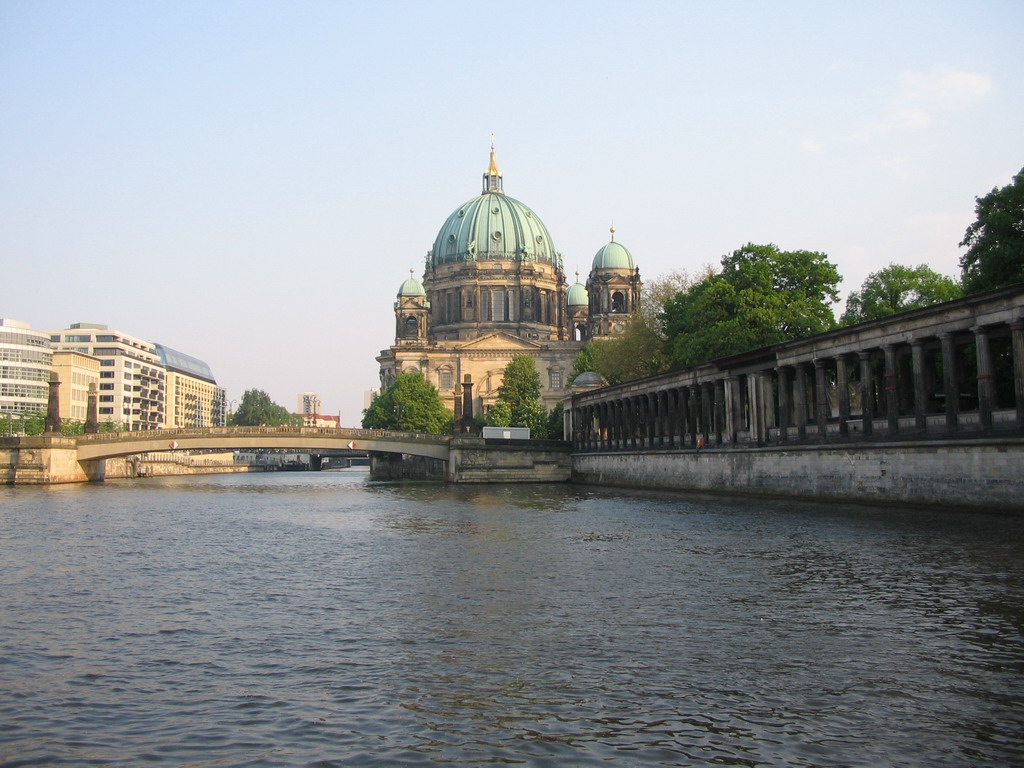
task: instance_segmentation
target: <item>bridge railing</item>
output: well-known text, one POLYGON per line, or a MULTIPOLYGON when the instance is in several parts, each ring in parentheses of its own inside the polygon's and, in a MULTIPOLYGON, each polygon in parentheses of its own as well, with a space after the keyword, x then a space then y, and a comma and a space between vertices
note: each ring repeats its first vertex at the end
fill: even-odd
POLYGON ((77 436, 78 443, 102 443, 147 440, 173 440, 187 438, 247 436, 275 436, 320 437, 355 440, 379 439, 388 440, 404 440, 418 442, 448 442, 452 436, 370 429, 326 427, 259 426, 249 427, 178 428, 86 434, 77 436))

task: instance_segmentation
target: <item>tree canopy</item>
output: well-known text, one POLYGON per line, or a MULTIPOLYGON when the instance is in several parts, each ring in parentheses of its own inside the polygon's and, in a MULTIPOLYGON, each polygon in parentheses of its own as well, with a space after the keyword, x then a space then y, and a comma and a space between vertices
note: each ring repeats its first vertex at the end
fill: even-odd
POLYGON ((913 267, 896 264, 891 264, 881 270, 870 274, 859 290, 850 294, 840 323, 847 325, 884 317, 905 311, 959 298, 963 292, 958 283, 951 278, 940 274, 923 264, 913 267))
POLYGON ((530 427, 531 437, 543 439, 547 436, 547 418, 544 407, 540 399, 540 377, 532 357, 525 355, 515 355, 504 369, 503 381, 498 391, 498 397, 487 413, 487 424, 492 426, 530 427))
POLYGON ((243 395, 238 408, 232 416, 231 423, 235 426, 277 426, 294 423, 295 419, 284 407, 273 402, 264 390, 251 389, 246 391, 243 395))
POLYGON ((993 189, 988 195, 976 198, 976 221, 968 227, 960 246, 968 248, 960 260, 964 293, 970 294, 1024 282, 1024 169, 1022 169, 1006 187, 993 189))
POLYGON ((706 278, 687 291, 681 291, 666 302, 662 317, 668 337, 667 354, 672 367, 686 367, 717 358, 829 330, 836 325, 831 306, 838 300, 837 288, 841 278, 835 265, 823 253, 807 251, 781 251, 777 246, 749 244, 722 258, 722 271, 706 278))
POLYGON ((454 414, 446 408, 436 388, 420 373, 401 373, 387 389, 375 398, 371 404, 363 413, 362 426, 369 429, 385 429, 432 434, 444 434, 451 431, 454 414))
POLYGON ((667 369, 667 359, 664 352, 665 340, 654 328, 649 325, 643 315, 636 313, 626 328, 619 334, 611 338, 592 340, 577 356, 574 369, 575 376, 589 369, 599 373, 612 385, 656 374, 667 369), (580 365, 587 366, 577 370, 580 365))

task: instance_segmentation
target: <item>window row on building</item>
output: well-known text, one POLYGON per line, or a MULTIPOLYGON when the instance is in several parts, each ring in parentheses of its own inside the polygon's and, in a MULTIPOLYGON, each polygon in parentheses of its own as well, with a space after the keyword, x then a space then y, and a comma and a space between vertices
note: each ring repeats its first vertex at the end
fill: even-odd
POLYGON ((98 420, 125 430, 221 426, 225 425, 225 391, 217 385, 209 365, 191 356, 97 324, 76 323, 61 331, 34 330, 25 322, 0 318, 0 367, 0 416, 28 415, 47 408, 50 381, 57 380, 61 419, 80 421, 87 420, 90 392, 96 396, 98 420))

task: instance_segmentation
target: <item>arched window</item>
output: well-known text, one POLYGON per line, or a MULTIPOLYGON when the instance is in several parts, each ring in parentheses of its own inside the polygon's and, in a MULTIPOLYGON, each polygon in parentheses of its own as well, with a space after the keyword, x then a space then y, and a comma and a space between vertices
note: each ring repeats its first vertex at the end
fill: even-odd
POLYGON ((405 327, 404 330, 404 334, 406 338, 415 338, 418 336, 419 328, 419 324, 417 318, 409 315, 404 322, 405 327))
POLYGON ((582 323, 575 325, 574 332, 574 340, 579 341, 587 341, 589 338, 589 331, 586 325, 582 323))
POLYGON ((625 310, 625 297, 621 292, 617 291, 612 294, 612 302, 611 313, 623 313, 625 310))

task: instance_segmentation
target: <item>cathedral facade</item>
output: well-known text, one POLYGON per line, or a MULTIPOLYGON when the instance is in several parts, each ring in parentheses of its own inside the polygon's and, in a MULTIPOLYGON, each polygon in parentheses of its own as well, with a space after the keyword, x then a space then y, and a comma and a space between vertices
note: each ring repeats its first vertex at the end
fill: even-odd
POLYGON ((516 355, 531 356, 540 375, 542 401, 548 410, 565 397, 577 352, 591 339, 608 337, 623 330, 639 300, 641 285, 639 271, 627 249, 613 239, 597 252, 586 284, 567 286, 562 259, 541 219, 526 205, 505 194, 493 147, 481 194, 458 207, 445 221, 427 255, 422 282, 412 274, 400 286, 394 306, 396 342, 378 356, 381 386, 388 387, 400 372, 420 372, 433 384, 458 418, 462 418, 464 383, 471 383, 473 415, 481 415, 495 401, 506 364, 516 355))

